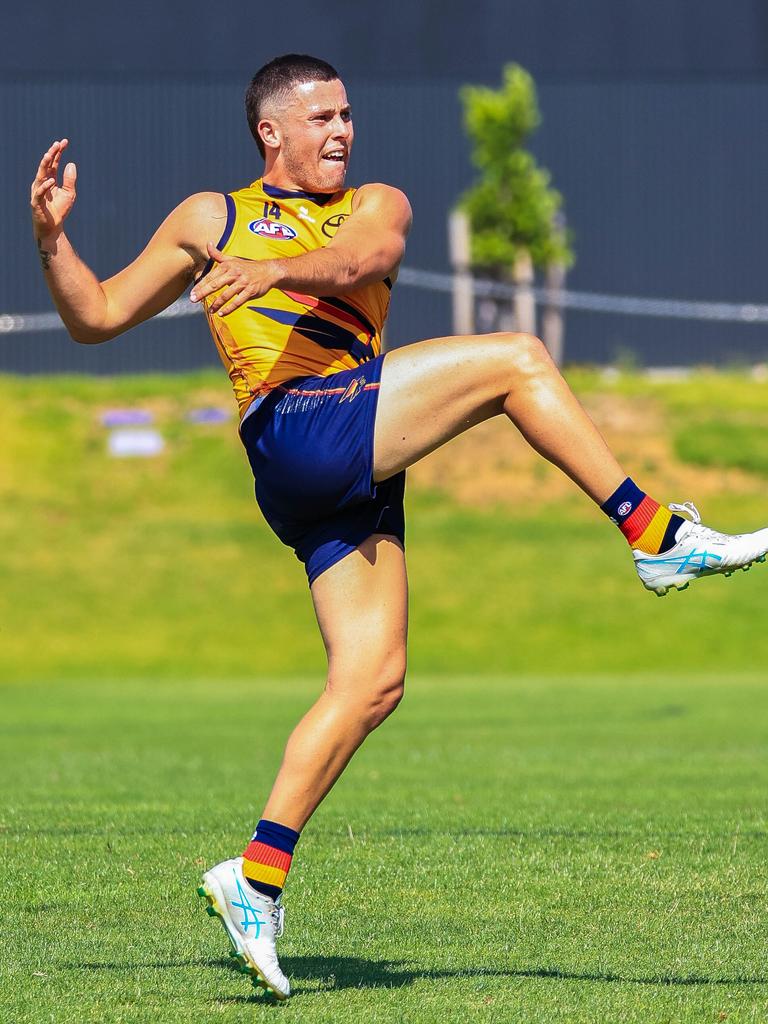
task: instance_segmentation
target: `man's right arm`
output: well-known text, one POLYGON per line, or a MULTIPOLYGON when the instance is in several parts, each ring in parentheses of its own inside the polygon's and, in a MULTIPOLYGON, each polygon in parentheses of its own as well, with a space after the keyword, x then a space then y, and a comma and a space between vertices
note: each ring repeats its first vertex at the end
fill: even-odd
POLYGON ((71 162, 65 167, 61 187, 57 181, 59 162, 68 140, 53 144, 43 157, 31 190, 32 221, 43 273, 57 309, 72 338, 80 343, 97 343, 105 341, 150 318, 173 303, 203 268, 208 258, 206 242, 221 235, 226 221, 226 203, 221 193, 199 193, 182 202, 160 226, 144 250, 130 265, 108 280, 101 282, 78 256, 64 232, 64 222, 74 204, 76 193, 76 166, 71 162))

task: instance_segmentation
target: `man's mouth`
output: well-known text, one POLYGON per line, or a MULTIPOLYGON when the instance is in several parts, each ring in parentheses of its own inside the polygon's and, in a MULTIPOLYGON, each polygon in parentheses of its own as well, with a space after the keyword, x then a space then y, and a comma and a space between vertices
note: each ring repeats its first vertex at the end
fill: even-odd
POLYGON ((333 162, 342 163, 346 160, 346 151, 342 149, 335 149, 323 154, 322 155, 322 159, 333 162))

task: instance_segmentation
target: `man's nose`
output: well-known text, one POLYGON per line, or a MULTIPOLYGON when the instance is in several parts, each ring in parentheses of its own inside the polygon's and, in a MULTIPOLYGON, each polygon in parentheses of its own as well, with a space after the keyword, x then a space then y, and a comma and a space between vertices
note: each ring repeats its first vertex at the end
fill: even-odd
POLYGON ((351 129, 351 122, 343 119, 339 116, 334 119, 332 125, 334 137, 339 137, 345 139, 349 137, 351 129))

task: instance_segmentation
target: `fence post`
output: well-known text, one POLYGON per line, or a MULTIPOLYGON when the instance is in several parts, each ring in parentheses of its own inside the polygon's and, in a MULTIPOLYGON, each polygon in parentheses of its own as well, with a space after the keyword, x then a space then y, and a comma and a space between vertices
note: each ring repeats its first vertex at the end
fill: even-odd
POLYGON ((470 269, 471 249, 469 218, 463 210, 457 208, 450 212, 448 224, 449 248, 449 257, 453 273, 452 298, 453 335, 470 335, 475 333, 474 318, 474 294, 472 274, 470 269))
POLYGON ((533 291, 534 271, 531 256, 527 250, 521 250, 513 266, 512 277, 516 289, 513 301, 514 315, 517 330, 525 333, 536 334, 536 319, 535 300, 533 291))
POLYGON ((552 264, 547 269, 545 283, 547 297, 542 316, 542 339, 556 366, 562 366, 564 354, 564 315, 562 303, 562 293, 564 289, 566 274, 565 267, 561 264, 552 264))

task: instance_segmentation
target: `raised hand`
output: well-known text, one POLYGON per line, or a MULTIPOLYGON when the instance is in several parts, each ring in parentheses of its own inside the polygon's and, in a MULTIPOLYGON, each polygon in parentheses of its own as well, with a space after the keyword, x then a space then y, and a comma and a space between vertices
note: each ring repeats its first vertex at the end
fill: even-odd
POLYGON ((58 183, 58 170, 61 156, 68 143, 67 138, 53 143, 43 156, 31 188, 31 203, 33 227, 38 241, 55 235, 60 232, 64 220, 73 206, 76 195, 76 164, 68 163, 64 169, 61 187, 58 183))
POLYGON ((225 316, 232 312, 250 299, 261 297, 277 283, 278 273, 275 260, 251 260, 226 256, 210 241, 206 247, 210 258, 215 263, 210 272, 194 286, 189 298, 194 302, 198 302, 207 296, 223 289, 208 307, 209 312, 225 316))

